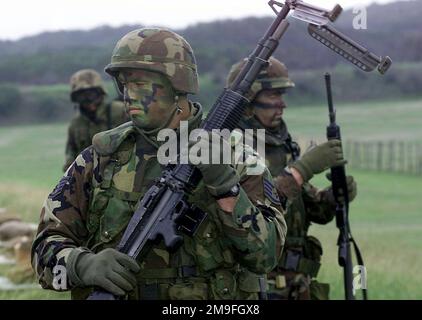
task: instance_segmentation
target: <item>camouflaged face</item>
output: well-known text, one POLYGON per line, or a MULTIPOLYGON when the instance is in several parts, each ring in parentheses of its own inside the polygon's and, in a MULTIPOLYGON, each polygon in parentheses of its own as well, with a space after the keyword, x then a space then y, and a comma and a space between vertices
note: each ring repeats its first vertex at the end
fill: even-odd
POLYGON ((126 104, 126 109, 135 125, 142 130, 147 131, 157 130, 166 127, 173 117, 177 109, 176 100, 176 95, 168 79, 163 75, 158 73, 144 70, 128 69, 119 73, 119 80, 124 86, 124 92, 126 104))
POLYGON ((112 55, 111 62, 105 69, 105 71, 115 77, 122 68, 129 68, 142 69, 160 73, 167 76, 175 90, 182 93, 188 93, 195 94, 198 90, 198 79, 196 62, 192 48, 184 38, 177 34, 171 31, 162 29, 146 29, 138 29, 128 33, 117 43, 112 55))
MULTIPOLYGON (((247 98, 252 101, 261 90, 270 89, 287 88, 291 88, 295 86, 295 85, 290 79, 288 75, 288 71, 285 65, 275 58, 270 57, 268 66, 262 70, 257 79, 253 84, 250 90, 247 95, 247 98)), ((231 86, 242 69, 247 62, 247 58, 232 66, 232 67, 227 78, 227 87, 231 86)))
POLYGON ((96 88, 100 89, 104 94, 105 91, 100 74, 92 69, 84 69, 77 72, 71 76, 70 81, 71 93, 71 97, 73 97, 73 94, 81 90, 96 88))

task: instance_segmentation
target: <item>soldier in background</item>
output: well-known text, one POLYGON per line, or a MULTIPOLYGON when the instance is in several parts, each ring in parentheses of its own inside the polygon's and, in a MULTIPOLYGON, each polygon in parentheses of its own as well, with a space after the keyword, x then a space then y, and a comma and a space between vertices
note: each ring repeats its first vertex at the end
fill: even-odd
POLYGON ((68 135, 65 154, 65 163, 62 171, 66 171, 72 162, 74 161, 78 154, 91 144, 93 136, 97 133, 108 130, 128 121, 129 117, 125 111, 123 103, 116 100, 110 103, 105 103, 105 98, 106 94, 101 77, 95 70, 85 69, 77 72, 70 78, 71 93, 70 97, 72 102, 77 105, 79 112, 72 120, 68 129, 68 135))
MULTIPOLYGON (((333 140, 312 148, 301 157, 299 145, 293 141, 282 116, 286 106, 283 97, 287 89, 294 87, 294 83, 290 80, 286 66, 275 58, 271 58, 268 67, 264 69, 253 85, 248 95, 251 103, 240 124, 241 129, 266 129, 265 141, 259 141, 254 130, 254 147, 259 143, 265 143, 265 155, 266 163, 272 175, 275 179, 275 184, 279 195, 286 208, 286 219, 288 230, 284 252, 277 268, 269 275, 271 288, 270 296, 274 299, 329 299, 329 284, 321 283, 316 280, 321 263, 322 249, 320 241, 314 237, 307 234, 311 223, 326 224, 333 220, 335 213, 335 203, 331 187, 320 190, 308 183, 314 174, 318 174, 331 167, 344 164, 338 160, 343 157, 342 153, 341 142, 333 140)), ((227 80, 227 84, 231 85, 247 60, 243 60, 233 66, 227 80)), ((356 195, 356 184, 350 175, 348 179, 349 200, 352 201, 356 195)))

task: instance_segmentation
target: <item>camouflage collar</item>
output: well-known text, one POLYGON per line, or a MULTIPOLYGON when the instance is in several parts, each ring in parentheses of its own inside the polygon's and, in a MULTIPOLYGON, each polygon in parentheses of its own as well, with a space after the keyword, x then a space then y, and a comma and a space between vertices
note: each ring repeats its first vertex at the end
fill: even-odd
POLYGON ((131 121, 130 121, 110 130, 101 132, 94 135, 92 142, 94 150, 101 156, 105 156, 113 154, 118 148, 125 139, 129 136, 136 133, 135 127, 131 121))
MULTIPOLYGON (((279 128, 274 129, 270 129, 265 127, 254 117, 248 117, 244 116, 238 125, 242 130, 249 129, 266 129, 265 140, 265 144, 273 146, 280 146, 284 144, 287 139, 288 139, 289 135, 286 123, 282 120, 279 128)), ((256 131, 253 136, 257 139, 256 131)))
POLYGON ((202 121, 203 113, 203 108, 201 104, 197 102, 190 102, 192 109, 191 118, 187 121, 189 121, 189 131, 193 129, 199 128, 200 125, 202 121))

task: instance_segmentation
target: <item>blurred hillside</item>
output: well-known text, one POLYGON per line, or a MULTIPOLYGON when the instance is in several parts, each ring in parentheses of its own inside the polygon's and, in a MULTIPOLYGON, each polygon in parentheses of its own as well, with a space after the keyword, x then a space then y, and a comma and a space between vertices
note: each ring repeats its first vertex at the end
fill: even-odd
MULTIPOLYGON (((352 23, 354 16, 352 10, 345 11, 335 25, 341 31, 351 36, 377 54, 391 56, 394 62, 392 69, 383 77, 376 73, 367 74, 347 64, 344 60, 315 41, 307 33, 306 24, 293 20, 291 25, 275 56, 285 61, 298 88, 290 94, 290 101, 297 104, 323 100, 324 92, 321 79, 324 71, 332 70, 342 101, 361 101, 371 99, 396 99, 421 95, 422 79, 422 0, 379 5, 375 4, 368 7, 368 30, 353 30, 352 23)), ((45 33, 15 41, 0 41, 0 121, 8 121, 16 117, 16 109, 27 110, 35 115, 30 119, 44 121, 67 119, 71 111, 67 102, 68 94, 65 86, 54 87, 50 91, 45 85, 67 83, 71 74, 82 68, 93 68, 101 72, 109 61, 112 50, 116 42, 121 36, 139 26, 130 25, 117 28, 104 26, 88 31, 66 31, 45 33), (39 110, 48 117, 38 117, 39 110), (15 110, 9 110, 12 104, 15 110)), ((269 18, 248 18, 240 20, 225 20, 194 25, 181 30, 176 30, 190 42, 195 51, 201 76, 201 92, 197 99, 208 107, 224 85, 224 80, 231 65, 235 62, 249 54, 271 22, 271 9, 269 7, 269 18)))

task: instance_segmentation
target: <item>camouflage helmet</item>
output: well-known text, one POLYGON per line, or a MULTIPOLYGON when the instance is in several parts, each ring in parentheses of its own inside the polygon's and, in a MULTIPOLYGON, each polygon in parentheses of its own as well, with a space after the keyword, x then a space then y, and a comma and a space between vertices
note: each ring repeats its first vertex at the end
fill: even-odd
POLYGON ((75 95, 78 91, 95 88, 100 90, 104 94, 106 93, 104 88, 100 74, 96 71, 92 69, 84 69, 78 71, 72 75, 70 79, 71 93, 71 100, 74 101, 75 99, 75 95))
MULTIPOLYGON (((288 70, 284 64, 272 56, 269 60, 268 66, 262 70, 257 79, 252 85, 250 90, 247 95, 248 99, 254 100, 257 95, 261 90, 268 89, 289 88, 293 88, 295 85, 291 80, 288 75, 288 70)), ((231 69, 227 78, 227 86, 230 86, 235 80, 237 76, 240 72, 242 68, 246 63, 248 59, 244 59, 234 65, 233 65, 231 69)))
POLYGON ((194 94, 198 92, 198 78, 196 60, 192 49, 188 42, 181 36, 171 31, 157 28, 146 28, 135 30, 127 34, 120 39, 114 48, 110 64, 105 68, 105 72, 114 77, 120 89, 122 89, 121 84, 117 81, 117 77, 120 70, 124 68, 133 68, 162 73, 169 79, 175 91, 184 94, 189 93, 194 94))

